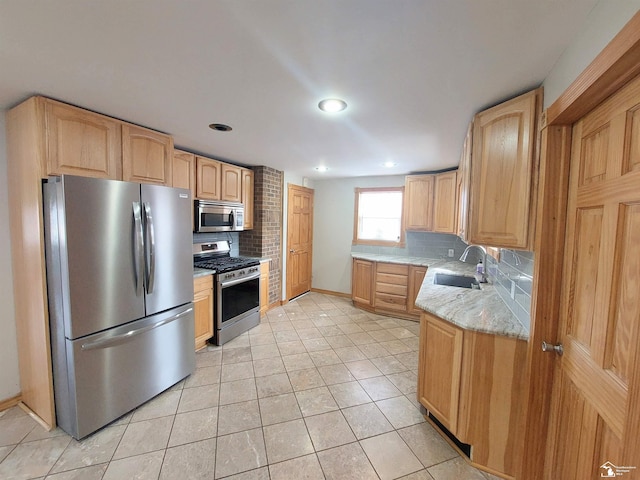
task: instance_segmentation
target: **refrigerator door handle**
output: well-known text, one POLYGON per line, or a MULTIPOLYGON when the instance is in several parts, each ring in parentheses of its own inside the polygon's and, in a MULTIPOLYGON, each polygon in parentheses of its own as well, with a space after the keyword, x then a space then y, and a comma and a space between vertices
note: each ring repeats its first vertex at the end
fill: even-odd
POLYGON ((133 209, 134 229, 133 233, 134 239, 134 265, 136 284, 136 294, 140 297, 144 283, 144 236, 141 212, 141 207, 140 202, 133 202, 133 209))
POLYGON ((153 293, 155 278, 155 238, 153 220, 151 209, 149 203, 144 202, 146 238, 146 245, 148 249, 147 268, 147 294, 153 293))
POLYGON ((88 350, 106 348, 118 345, 127 342, 132 338, 139 335, 174 321, 190 313, 193 309, 192 307, 180 313, 171 317, 164 319, 153 324, 118 335, 104 339, 100 339, 80 345, 82 350, 88 350))

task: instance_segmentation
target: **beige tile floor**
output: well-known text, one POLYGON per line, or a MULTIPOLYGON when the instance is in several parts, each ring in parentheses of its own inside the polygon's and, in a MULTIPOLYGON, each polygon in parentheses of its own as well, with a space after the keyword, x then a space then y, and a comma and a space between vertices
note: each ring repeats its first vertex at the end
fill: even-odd
POLYGON ((419 323, 370 314, 354 308, 348 299, 313 292, 268 313, 259 326, 222 347, 210 347, 198 353, 196 373, 139 408, 82 441, 76 441, 58 429, 48 433, 17 406, 0 413, 0 479, 102 480, 143 479, 330 479, 483 480, 497 478, 470 467, 423 419, 415 398, 419 323))

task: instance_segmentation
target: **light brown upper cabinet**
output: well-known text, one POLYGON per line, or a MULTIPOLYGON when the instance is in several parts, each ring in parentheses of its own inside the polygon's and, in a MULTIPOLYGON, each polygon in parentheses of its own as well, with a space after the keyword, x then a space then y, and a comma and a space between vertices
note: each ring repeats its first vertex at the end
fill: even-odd
POLYGON ((409 175, 405 177, 405 194, 404 198, 405 230, 422 231, 431 231, 443 233, 456 233, 456 215, 457 195, 456 170, 438 174, 409 175))
POLYGON ((196 159, 196 166, 197 170, 196 179, 196 197, 200 199, 217 200, 221 200, 221 175, 222 163, 218 161, 198 156, 196 159))
POLYGON ((433 205, 434 175, 412 175, 405 177, 404 211, 405 217, 405 230, 428 231, 432 230, 433 218, 433 205))
POLYGON ((140 127, 128 124, 122 124, 122 156, 123 180, 128 181, 172 186, 172 168, 173 140, 171 136, 140 127))
POLYGON ((433 211, 433 231, 441 233, 456 233, 457 181, 457 171, 451 171, 444 173, 435 175, 433 211))
POLYGON ((46 122, 45 129, 47 137, 47 147, 46 170, 48 175, 66 174, 111 179, 122 179, 121 158, 121 140, 120 123, 113 119, 75 107, 51 100, 38 97, 38 105, 44 105, 46 122))
MULTIPOLYGON (((195 196, 196 190, 195 155, 191 153, 178 150, 174 150, 172 164, 172 175, 173 187, 182 188, 190 190, 192 200, 195 196)), ((194 218, 193 211, 194 206, 193 201, 191 203, 191 209, 192 227, 194 218)))
POLYGON ((471 186, 469 206, 469 241, 474 244, 530 250, 532 239, 534 214, 533 193, 534 177, 536 165, 537 120, 541 106, 542 90, 537 89, 477 114, 474 119, 471 170, 471 186))
POLYGON ((464 241, 468 243, 468 223, 469 201, 471 162, 472 153, 471 149, 472 145, 473 123, 472 121, 468 128, 467 134, 464 141, 459 167, 457 173, 458 204, 457 219, 457 223, 456 227, 458 236, 464 241))
POLYGON ((172 165, 172 187, 188 189, 191 191, 192 198, 195 197, 195 192, 196 188, 195 181, 195 155, 191 153, 178 150, 174 150, 172 165))
POLYGON ((233 202, 242 202, 242 168, 234 165, 223 163, 221 165, 221 200, 233 202))
POLYGON ((244 229, 253 229, 254 213, 254 174, 252 170, 242 168, 242 202, 244 206, 244 229))

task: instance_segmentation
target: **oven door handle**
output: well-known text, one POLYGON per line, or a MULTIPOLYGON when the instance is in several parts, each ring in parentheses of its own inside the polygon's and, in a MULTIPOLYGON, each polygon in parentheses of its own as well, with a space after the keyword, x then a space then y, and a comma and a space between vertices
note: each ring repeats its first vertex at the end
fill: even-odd
POLYGON ((232 286, 251 280, 255 279, 260 277, 260 272, 256 272, 255 274, 245 277, 228 281, 221 281, 220 284, 221 288, 224 288, 232 286))

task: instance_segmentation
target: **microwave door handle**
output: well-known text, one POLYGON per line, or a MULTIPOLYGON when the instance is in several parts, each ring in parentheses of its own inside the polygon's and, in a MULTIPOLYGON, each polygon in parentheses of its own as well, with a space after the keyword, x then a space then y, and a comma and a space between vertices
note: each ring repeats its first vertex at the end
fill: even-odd
POLYGON ((146 241, 145 243, 148 250, 148 255, 146 264, 147 272, 147 286, 146 288, 147 294, 153 293, 155 280, 155 237, 152 213, 149 203, 144 202, 145 217, 146 241))
POLYGON ((134 263, 135 281, 136 295, 141 295, 144 282, 144 240, 143 242, 144 236, 140 202, 133 202, 133 214, 134 228, 133 233, 134 255, 134 263))
POLYGON ((230 213, 230 227, 233 229, 235 226, 235 210, 231 210, 230 213))

